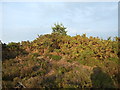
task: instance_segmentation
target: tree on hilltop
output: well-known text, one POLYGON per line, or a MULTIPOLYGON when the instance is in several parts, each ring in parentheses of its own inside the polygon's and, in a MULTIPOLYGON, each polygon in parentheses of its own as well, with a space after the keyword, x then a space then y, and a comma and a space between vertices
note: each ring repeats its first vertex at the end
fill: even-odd
POLYGON ((52 27, 53 32, 52 30, 52 33, 58 33, 63 35, 67 35, 67 31, 64 30, 67 28, 62 25, 64 24, 60 24, 56 23, 58 24, 53 24, 56 26, 52 27))

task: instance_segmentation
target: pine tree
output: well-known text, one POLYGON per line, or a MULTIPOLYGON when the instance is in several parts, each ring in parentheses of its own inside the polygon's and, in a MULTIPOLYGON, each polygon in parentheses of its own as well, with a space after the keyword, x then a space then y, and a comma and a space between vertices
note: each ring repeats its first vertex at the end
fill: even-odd
POLYGON ((66 27, 65 27, 61 24, 53 24, 56 26, 52 27, 53 32, 52 30, 52 33, 58 33, 63 35, 67 35, 67 31, 65 31, 66 27))

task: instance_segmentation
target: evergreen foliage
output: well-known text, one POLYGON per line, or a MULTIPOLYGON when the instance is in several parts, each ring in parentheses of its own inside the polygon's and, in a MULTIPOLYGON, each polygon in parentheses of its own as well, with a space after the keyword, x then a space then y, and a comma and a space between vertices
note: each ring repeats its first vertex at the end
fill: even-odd
POLYGON ((53 33, 58 33, 63 35, 67 35, 67 31, 65 31, 66 27, 65 27, 61 24, 53 24, 56 26, 52 27, 53 32, 52 30, 53 33))

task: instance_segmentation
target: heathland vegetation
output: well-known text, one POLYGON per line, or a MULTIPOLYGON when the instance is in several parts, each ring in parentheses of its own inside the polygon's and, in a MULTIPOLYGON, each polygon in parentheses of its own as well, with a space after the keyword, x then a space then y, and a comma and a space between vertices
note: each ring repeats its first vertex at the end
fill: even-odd
POLYGON ((18 83, 22 83, 26 88, 45 88, 43 87, 52 88, 56 88, 54 87, 61 88, 119 88, 120 84, 120 74, 118 68, 120 67, 118 59, 119 61, 120 52, 119 50, 120 48, 118 44, 119 39, 120 38, 116 37, 112 41, 110 37, 108 40, 101 39, 97 37, 87 37, 86 34, 81 35, 71 36, 67 35, 66 27, 65 27, 61 24, 55 24, 55 27, 52 27, 53 31, 51 34, 39 35, 38 36, 35 40, 31 41, 22 41, 17 43, 13 42, 9 43, 10 44, 1 43, 2 45, 2 84, 3 88, 13 88, 18 86, 18 83))

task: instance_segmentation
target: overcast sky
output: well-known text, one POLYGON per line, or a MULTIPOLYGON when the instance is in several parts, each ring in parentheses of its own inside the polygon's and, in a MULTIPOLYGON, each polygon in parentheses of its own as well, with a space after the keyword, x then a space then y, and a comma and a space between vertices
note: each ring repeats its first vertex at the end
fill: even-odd
POLYGON ((37 36, 37 34, 41 35, 42 34, 48 34, 52 32, 51 26, 52 26, 57 22, 63 23, 64 26, 67 27, 68 35, 75 36, 73 35, 79 34, 81 35, 86 32, 87 36, 98 36, 98 37, 106 39, 107 38, 110 36, 115 37, 113 36, 118 36, 118 3, 116 2, 101 2, 92 3, 94 2, 89 3, 85 2, 79 2, 75 3, 71 2, 41 2, 35 3, 31 2, 17 2, 15 3, 11 2, 5 3, 0 3, 0 18, 0 19, 4 20, 1 22, 0 23, 3 27, 2 33, 2 37, 0 34, 0 39, 2 39, 2 43, 3 42, 7 43, 12 41, 15 42, 27 40, 34 40, 37 36), (1 18, 1 15, 2 16, 4 17, 1 18))

